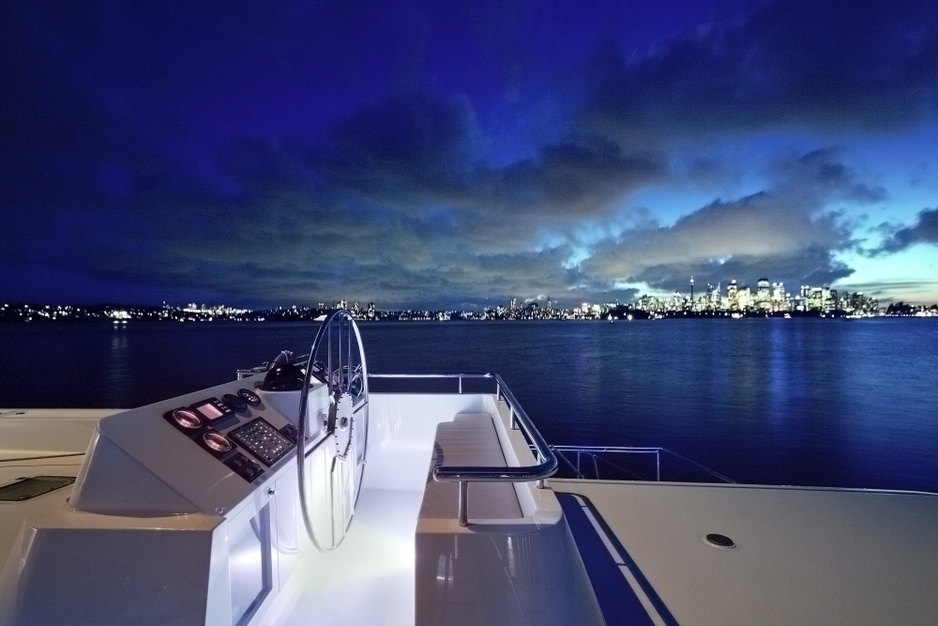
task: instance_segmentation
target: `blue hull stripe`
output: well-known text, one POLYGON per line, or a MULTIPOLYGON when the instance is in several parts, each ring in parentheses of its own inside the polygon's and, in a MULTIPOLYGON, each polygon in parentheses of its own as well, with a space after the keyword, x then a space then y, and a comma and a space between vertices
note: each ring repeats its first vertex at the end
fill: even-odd
POLYGON ((677 622, 639 569, 636 564, 589 500, 581 495, 557 493, 569 526, 582 557, 602 612, 607 624, 652 625, 657 622, 672 626, 677 626, 677 622), (641 596, 650 604, 659 619, 655 621, 643 604, 641 596))

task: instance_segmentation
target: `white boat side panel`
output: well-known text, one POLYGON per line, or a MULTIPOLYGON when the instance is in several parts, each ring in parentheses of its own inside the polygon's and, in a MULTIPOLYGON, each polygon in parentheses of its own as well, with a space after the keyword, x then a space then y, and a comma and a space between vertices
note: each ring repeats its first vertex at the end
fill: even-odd
POLYGON ((591 501, 679 624, 932 624, 938 614, 938 596, 933 592, 938 573, 938 540, 933 521, 938 518, 938 496, 929 494, 717 485, 550 480, 553 490, 581 494, 591 501), (735 549, 713 548, 703 538, 711 532, 726 535, 736 543, 735 549))
POLYGON ((553 524, 539 524, 526 520, 472 523, 467 528, 459 527, 456 520, 421 519, 417 527, 416 546, 416 616, 418 624, 447 624, 453 626, 468 626, 480 624, 535 624, 545 626, 565 626, 570 624, 599 625, 604 623, 592 589, 564 519, 559 517, 553 524))
POLYGON ((17 536, 0 569, 0 624, 135 623, 142 612, 166 623, 185 623, 194 616, 205 616, 206 590, 213 533, 221 519, 201 515, 164 518, 132 519, 93 515, 63 509, 61 496, 53 498, 53 493, 35 499, 47 498, 41 507, 28 509, 17 536), (194 580, 204 584, 187 585, 194 580), (55 519, 48 513, 59 513, 55 519))
MULTIPOLYGON (((513 454, 517 466, 525 466, 536 465, 538 461, 533 454, 529 443, 520 429, 511 429, 511 415, 507 403, 503 400, 497 400, 492 396, 487 396, 485 400, 486 406, 491 414, 497 416, 496 423, 496 430, 501 444, 507 455, 513 454)), ((531 485, 523 483, 515 483, 514 488, 524 517, 537 516, 543 509, 534 495, 541 489, 531 489, 531 485)), ((552 502, 549 506, 553 506, 552 502)))

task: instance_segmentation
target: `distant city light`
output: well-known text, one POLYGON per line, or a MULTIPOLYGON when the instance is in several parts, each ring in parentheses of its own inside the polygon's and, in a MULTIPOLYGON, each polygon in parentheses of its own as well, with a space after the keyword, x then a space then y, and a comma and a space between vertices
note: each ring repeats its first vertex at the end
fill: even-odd
POLYGON ((666 297, 641 295, 631 303, 608 302, 600 303, 583 302, 571 309, 562 308, 548 297, 544 307, 535 300, 512 297, 502 306, 470 311, 446 310, 379 310, 373 301, 364 307, 358 302, 339 301, 328 307, 321 302, 315 307, 293 305, 261 310, 191 303, 179 308, 164 303, 161 307, 44 305, 3 303, 0 307, 0 322, 67 321, 103 319, 120 325, 133 321, 167 321, 190 322, 230 321, 241 322, 286 321, 315 321, 323 319, 329 311, 341 308, 349 310, 356 319, 363 321, 534 320, 627 320, 669 317, 726 317, 731 318, 767 316, 849 317, 899 316, 938 317, 938 303, 930 306, 893 303, 884 309, 877 300, 862 293, 841 292, 827 287, 801 286, 796 295, 788 293, 783 284, 761 278, 755 290, 732 279, 725 289, 708 283, 703 294, 683 294, 678 292, 666 297))

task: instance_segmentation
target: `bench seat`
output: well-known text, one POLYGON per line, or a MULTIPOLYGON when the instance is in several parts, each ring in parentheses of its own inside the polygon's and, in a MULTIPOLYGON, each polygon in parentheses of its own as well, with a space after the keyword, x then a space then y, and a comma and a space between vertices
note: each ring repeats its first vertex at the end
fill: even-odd
MULTIPOLYGON (((493 466, 506 467, 507 463, 499 441, 493 417, 488 413, 459 413, 452 422, 442 422, 437 426, 433 453, 420 513, 420 518, 455 519, 458 514, 458 482, 438 482, 433 480, 432 473, 437 466, 493 466)), ((483 519, 517 519, 523 516, 514 485, 508 482, 471 482, 468 488, 468 509, 470 518, 483 519)))

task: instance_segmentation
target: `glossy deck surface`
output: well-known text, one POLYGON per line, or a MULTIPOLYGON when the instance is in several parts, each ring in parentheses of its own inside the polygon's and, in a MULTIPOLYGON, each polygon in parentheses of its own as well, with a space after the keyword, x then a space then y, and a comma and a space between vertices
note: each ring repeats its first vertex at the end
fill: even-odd
POLYGON ((938 577, 938 536, 934 522, 938 519, 938 496, 930 494, 725 485, 689 485, 658 483, 623 483, 550 480, 555 491, 576 493, 587 497, 679 624, 933 624, 938 611, 938 597, 932 591, 938 577), (704 539, 710 532, 729 536, 737 545, 729 549, 711 546, 704 539))
POLYGON ((336 551, 328 554, 315 553, 312 558, 300 563, 288 582, 285 595, 266 613, 258 616, 259 623, 292 625, 319 624, 372 624, 376 626, 393 626, 415 624, 415 605, 414 534, 422 493, 376 489, 366 489, 362 493, 352 526, 345 540, 336 551))
MULTIPOLYGON (((724 485, 575 481, 549 480, 554 491, 576 493, 590 503, 612 537, 608 544, 621 547, 636 570, 630 575, 623 570, 624 584, 635 587, 637 577, 647 582, 667 611, 649 611, 653 623, 703 624, 931 624, 938 613, 938 597, 932 591, 938 576, 938 496, 932 494, 724 485), (704 538, 714 532, 733 539, 735 547, 728 549, 709 545, 704 538)), ((414 624, 415 620, 415 538, 432 442, 431 428, 406 420, 375 424, 374 457, 350 533, 338 551, 299 562, 279 597, 257 616, 264 623, 414 624), (421 444, 396 448, 383 446, 383 435, 410 430, 421 444), (378 470, 381 465, 398 468, 395 476, 378 470)), ((0 462, 0 485, 22 476, 43 474, 76 475, 95 422, 110 411, 0 411, 0 462)), ((72 488, 67 487, 23 503, 0 503, 0 554, 6 556, 24 521, 61 507, 72 488)), ((412 411, 419 402, 410 399, 405 405, 412 411)))

